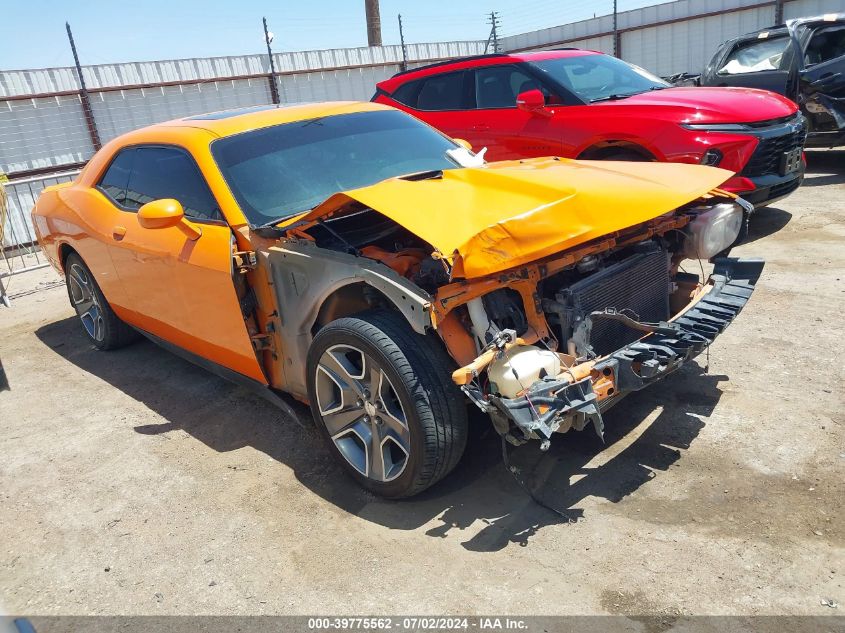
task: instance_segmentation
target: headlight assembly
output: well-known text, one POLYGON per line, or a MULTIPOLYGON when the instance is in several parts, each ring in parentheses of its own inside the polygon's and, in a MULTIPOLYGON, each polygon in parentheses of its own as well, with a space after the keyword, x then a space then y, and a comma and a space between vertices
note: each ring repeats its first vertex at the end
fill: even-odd
POLYGON ((710 259, 732 245, 739 235, 743 219, 743 208, 735 203, 721 203, 699 213, 687 226, 684 231, 686 235, 682 255, 687 258, 696 259, 710 259))

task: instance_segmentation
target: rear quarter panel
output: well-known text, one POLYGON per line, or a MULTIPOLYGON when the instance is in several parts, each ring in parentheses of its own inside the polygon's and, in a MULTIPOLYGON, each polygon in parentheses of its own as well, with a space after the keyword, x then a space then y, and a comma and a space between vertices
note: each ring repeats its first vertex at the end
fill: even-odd
POLYGON ((78 180, 47 188, 40 195, 31 214, 39 243, 47 257, 60 274, 64 273, 61 257, 68 248, 78 253, 93 274, 106 299, 113 305, 124 305, 123 290, 115 271, 105 243, 107 236, 103 227, 105 218, 98 217, 94 192, 82 186, 78 180))

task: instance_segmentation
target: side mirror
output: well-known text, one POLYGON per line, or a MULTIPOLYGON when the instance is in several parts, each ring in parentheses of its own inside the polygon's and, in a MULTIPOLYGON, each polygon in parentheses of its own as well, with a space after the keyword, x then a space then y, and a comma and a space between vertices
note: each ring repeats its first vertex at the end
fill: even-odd
POLYGON ((184 218, 184 213, 182 205, 176 199, 159 199, 143 205, 138 212, 138 217, 140 225, 145 228, 152 229, 168 228, 180 224, 184 218))
POLYGON ((516 104, 518 109, 534 114, 538 114, 544 112, 546 106, 545 101, 545 97, 539 89, 531 89, 519 94, 516 99, 516 104))
POLYGON ((467 150, 472 151, 472 146, 467 140, 460 138, 452 138, 453 141, 467 150))
POLYGON ((174 199, 160 199, 144 204, 138 211, 138 221, 141 226, 148 229, 160 229, 172 227, 178 227, 192 240, 198 239, 202 233, 199 227, 185 219, 183 207, 180 202, 174 199))

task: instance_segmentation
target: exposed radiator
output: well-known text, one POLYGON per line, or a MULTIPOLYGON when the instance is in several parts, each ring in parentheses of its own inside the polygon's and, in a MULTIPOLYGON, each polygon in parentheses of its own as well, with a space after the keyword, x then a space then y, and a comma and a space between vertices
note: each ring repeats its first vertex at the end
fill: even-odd
MULTIPOLYGON (((556 300, 566 306, 570 331, 593 312, 611 308, 622 311, 637 320, 649 322, 664 321, 669 318, 670 263, 669 254, 655 245, 651 250, 633 255, 585 278, 557 293, 556 300)), ((641 337, 643 333, 632 329, 617 320, 593 319, 590 341, 594 352, 598 355, 607 354, 641 337)))

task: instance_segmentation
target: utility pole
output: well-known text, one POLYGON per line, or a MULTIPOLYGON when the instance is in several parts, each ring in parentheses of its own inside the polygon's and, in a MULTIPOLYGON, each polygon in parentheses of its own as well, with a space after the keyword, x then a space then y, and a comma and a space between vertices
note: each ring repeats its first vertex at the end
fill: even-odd
POLYGON ((401 70, 406 72, 407 68, 407 55, 405 43, 403 30, 403 26, 401 14, 398 14, 398 19, 400 39, 401 45, 402 55, 402 59, 401 70))
POLYGON ((783 24, 784 18, 784 0, 776 0, 775 7, 775 24, 779 25, 783 24))
POLYGON ((72 52, 77 73, 80 88, 79 93, 85 119, 94 150, 98 151, 102 146, 94 118, 89 95, 85 82, 70 25, 66 21, 66 29, 72 52))
POLYGON ((372 47, 377 46, 382 46, 382 39, 380 17, 379 0, 365 0, 365 8, 367 27, 368 46, 372 47))
POLYGON ((613 0, 613 56, 619 58, 621 54, 621 39, 618 27, 618 4, 617 0, 613 0))
POLYGON ((276 81, 276 74, 273 54, 271 47, 272 37, 268 29, 266 17, 262 17, 263 23, 264 35, 267 48, 270 69, 270 73, 268 77, 268 81, 270 89, 272 102, 275 104, 280 104, 278 88, 276 81))
POLYGON ((487 47, 492 39, 493 49, 493 53, 499 53, 498 38, 498 28, 501 24, 498 13, 499 12, 493 11, 489 14, 487 22, 491 25, 491 31, 485 49, 486 53, 487 47))

